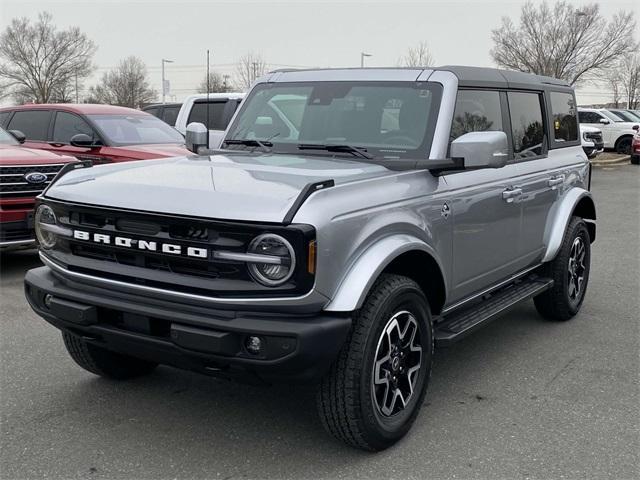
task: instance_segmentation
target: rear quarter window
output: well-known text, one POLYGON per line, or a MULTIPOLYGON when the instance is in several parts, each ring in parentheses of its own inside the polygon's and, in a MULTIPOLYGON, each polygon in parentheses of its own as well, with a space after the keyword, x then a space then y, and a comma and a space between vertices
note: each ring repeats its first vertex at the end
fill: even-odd
POLYGON ((550 92, 551 107, 551 111, 553 119, 553 137, 556 142, 569 141, 574 141, 578 140, 578 127, 577 108, 573 94, 569 93, 555 92, 550 92))
POLYGON ((210 129, 215 130, 225 130, 227 125, 225 121, 224 111, 225 112, 226 101, 209 102, 208 123, 207 120, 207 102, 200 102, 194 103, 188 118, 187 124, 194 122, 202 123, 210 129))

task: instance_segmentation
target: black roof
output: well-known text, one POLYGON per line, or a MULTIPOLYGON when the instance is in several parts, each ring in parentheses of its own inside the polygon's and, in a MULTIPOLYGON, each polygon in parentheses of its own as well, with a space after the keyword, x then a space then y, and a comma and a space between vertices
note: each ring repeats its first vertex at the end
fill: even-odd
POLYGON ((481 67, 461 66, 443 66, 433 68, 437 71, 447 71, 451 72, 457 76, 461 86, 495 87, 512 88, 523 88, 523 89, 556 87, 565 88, 572 88, 566 81, 551 77, 515 71, 481 67))

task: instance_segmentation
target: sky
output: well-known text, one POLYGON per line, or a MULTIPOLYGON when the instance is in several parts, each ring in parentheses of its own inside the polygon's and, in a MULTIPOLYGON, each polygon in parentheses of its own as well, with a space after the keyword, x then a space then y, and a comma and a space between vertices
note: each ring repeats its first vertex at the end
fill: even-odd
MULTIPOLYGON (((499 26, 503 15, 518 19, 524 0, 408 1, 271 1, 85 0, 0 0, 0 29, 4 29, 14 17, 23 16, 35 19, 40 11, 50 11, 58 27, 78 26, 99 46, 93 61, 98 69, 85 83, 86 87, 95 83, 101 74, 129 55, 139 56, 147 65, 152 86, 159 92, 161 83, 161 58, 175 61, 166 65, 166 77, 171 83, 171 99, 180 101, 195 90, 205 74, 206 50, 211 49, 211 70, 233 75, 238 58, 250 51, 263 55, 270 69, 289 67, 351 67, 360 65, 360 52, 373 55, 366 59, 366 66, 396 66, 409 47, 423 41, 428 43, 438 65, 455 64, 482 66, 495 66, 490 58, 491 30, 499 26)), ((602 14, 608 18, 621 9, 634 11, 640 24, 640 0, 599 0, 602 14)), ((591 85, 578 90, 578 102, 583 104, 610 100, 604 87, 591 85)), ((568 0, 577 7, 591 2, 568 0)), ((640 26, 635 37, 640 40, 640 26)))

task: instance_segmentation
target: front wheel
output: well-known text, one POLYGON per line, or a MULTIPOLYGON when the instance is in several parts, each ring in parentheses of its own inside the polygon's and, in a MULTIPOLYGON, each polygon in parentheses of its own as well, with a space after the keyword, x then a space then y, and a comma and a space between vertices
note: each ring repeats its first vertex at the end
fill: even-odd
POLYGON ((534 298, 534 302, 538 312, 546 318, 563 321, 571 319, 578 313, 584 299, 587 287, 590 269, 590 238, 584 219, 574 216, 569 223, 559 251, 555 259, 544 266, 541 273, 554 280, 553 287, 534 298))
POLYGON ((324 426, 332 435, 354 447, 375 451, 387 448, 403 437, 411 427, 421 407, 430 375, 434 345, 431 319, 428 303, 419 286, 412 280, 402 276, 384 274, 376 281, 363 306, 354 317, 352 330, 338 358, 319 385, 317 397, 318 410, 324 426))

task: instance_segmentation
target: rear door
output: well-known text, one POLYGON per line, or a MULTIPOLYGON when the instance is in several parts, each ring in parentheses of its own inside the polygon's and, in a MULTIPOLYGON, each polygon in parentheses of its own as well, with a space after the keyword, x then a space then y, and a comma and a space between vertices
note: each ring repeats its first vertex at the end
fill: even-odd
POLYGON ((49 137, 49 133, 52 116, 52 110, 36 109, 33 110, 17 110, 8 122, 6 130, 17 130, 21 132, 25 135, 26 139, 24 146, 32 148, 49 150, 47 142, 49 137))
POLYGON ((508 92, 510 119, 513 141, 513 160, 518 166, 518 187, 522 190, 522 194, 518 200, 522 205, 521 238, 519 249, 519 257, 523 268, 537 264, 543 257, 545 248, 544 241, 545 226, 551 210, 563 189, 568 176, 563 163, 556 160, 557 153, 562 153, 560 147, 576 146, 580 149, 575 99, 572 92, 554 92, 546 101, 542 92, 526 91, 508 92), (556 147, 552 150, 550 155, 549 145, 556 147))

